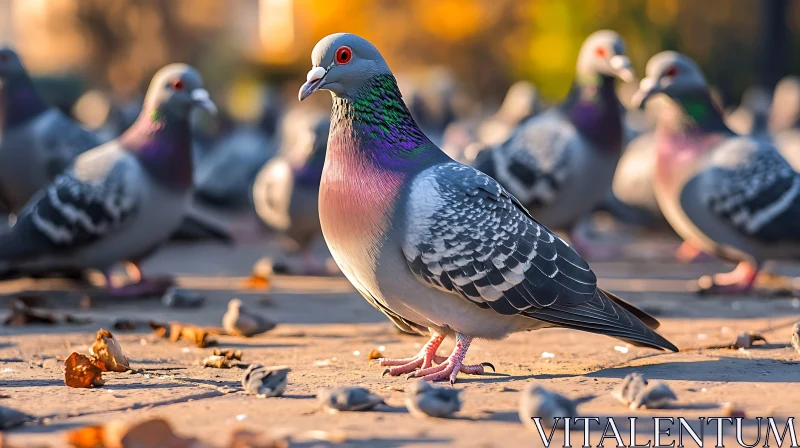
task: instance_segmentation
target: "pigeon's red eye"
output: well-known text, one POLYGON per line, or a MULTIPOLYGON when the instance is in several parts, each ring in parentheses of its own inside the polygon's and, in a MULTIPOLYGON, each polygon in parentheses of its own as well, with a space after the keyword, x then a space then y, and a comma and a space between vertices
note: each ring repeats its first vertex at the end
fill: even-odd
POLYGON ((665 78, 666 77, 672 77, 678 74, 678 70, 677 67, 673 67, 675 66, 671 67, 664 73, 665 78))
POLYGON ((184 84, 183 81, 179 80, 175 80, 172 85, 175 90, 181 90, 184 88, 184 84))
POLYGON ((335 56, 336 63, 341 65, 349 63, 352 58, 352 50, 346 46, 342 46, 337 49, 335 56))
POLYGON ((597 47, 595 50, 595 54, 599 57, 606 57, 607 53, 606 49, 602 47, 597 47))

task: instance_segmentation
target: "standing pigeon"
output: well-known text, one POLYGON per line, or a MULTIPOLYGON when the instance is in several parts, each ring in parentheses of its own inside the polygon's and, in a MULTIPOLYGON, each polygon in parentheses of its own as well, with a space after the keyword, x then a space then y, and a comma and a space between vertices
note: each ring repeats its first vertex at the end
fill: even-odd
POLYGON ((81 153, 99 144, 99 139, 89 131, 81 127, 57 109, 48 105, 38 94, 18 55, 9 47, 0 47, 0 205, 9 212, 16 214, 34 194, 47 185, 59 174, 81 153))
POLYGON ((227 335, 250 337, 272 330, 276 327, 276 323, 260 315, 253 313, 243 305, 240 299, 234 298, 229 301, 228 307, 222 319, 222 325, 227 335))
POLYGON ((622 117, 624 111, 615 93, 615 77, 627 82, 633 81, 633 73, 620 36, 613 31, 601 30, 590 35, 583 44, 578 57, 576 75, 572 90, 564 103, 556 108, 522 123, 504 143, 481 152, 473 163, 474 167, 495 178, 544 224, 555 229, 572 229, 571 238, 578 251, 588 255, 605 258, 599 247, 594 248, 581 231, 585 227, 576 225, 606 199, 623 146, 624 135, 622 117))
POLYGON ((767 140, 736 135, 725 124, 721 113, 712 100, 708 86, 698 66, 686 56, 670 51, 654 55, 647 64, 646 76, 642 81, 633 102, 641 104, 657 94, 665 94, 671 107, 661 112, 657 129, 657 166, 654 185, 657 199, 666 218, 676 232, 695 247, 722 258, 740 263, 734 271, 714 276, 710 285, 702 285, 704 291, 719 293, 740 293, 750 290, 759 270, 767 260, 800 260, 800 177, 767 140))
POLYGON ((330 120, 327 116, 321 116, 302 114, 298 112, 289 113, 284 123, 284 139, 280 154, 264 166, 256 178, 253 189, 253 198, 257 214, 267 226, 284 234, 294 242, 302 257, 304 265, 303 274, 316 275, 327 273, 324 264, 318 261, 312 252, 313 244, 322 233, 319 221, 318 204, 319 187, 325 158, 330 120))
POLYGON ((163 293, 167 280, 152 278, 122 287, 113 287, 109 274, 114 263, 128 260, 136 268, 134 276, 139 277, 138 263, 169 237, 184 217, 191 195, 193 173, 192 169, 189 113, 196 105, 215 110, 197 70, 183 64, 171 64, 156 72, 146 96, 143 111, 133 126, 117 139, 86 152, 77 158, 72 169, 57 177, 54 182, 36 194, 24 208, 10 233, 0 237, 0 272, 14 271, 29 274, 64 270, 68 267, 82 269, 94 268, 104 272, 111 294, 123 296, 133 296, 163 293))
POLYGON ((672 344, 652 330, 659 322, 645 313, 597 287, 595 273, 569 245, 535 220, 518 200, 487 175, 450 159, 420 131, 403 101, 392 72, 377 49, 363 38, 350 34, 333 34, 321 40, 312 51, 312 67, 298 95, 301 101, 319 89, 329 90, 333 97, 330 138, 321 183, 319 209, 323 235, 337 264, 356 289, 376 308, 384 313, 402 330, 430 334, 431 339, 416 357, 398 360, 382 359, 381 366, 396 366, 387 372, 394 376, 417 370, 412 376, 454 382, 459 372, 482 374, 485 365, 462 365, 473 338, 501 339, 514 332, 559 326, 614 336, 641 346, 678 350, 672 344), (457 339, 453 352, 436 367, 431 367, 437 349, 447 335, 457 339))

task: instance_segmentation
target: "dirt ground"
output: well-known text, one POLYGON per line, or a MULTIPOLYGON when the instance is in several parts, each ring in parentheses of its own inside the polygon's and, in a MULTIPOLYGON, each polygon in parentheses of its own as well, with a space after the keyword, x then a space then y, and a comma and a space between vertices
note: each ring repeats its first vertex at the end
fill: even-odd
MULTIPOLYGON (((617 417, 618 424, 629 416, 682 416, 690 419, 723 415, 722 403, 731 402, 749 416, 777 416, 779 421, 800 414, 800 355, 790 347, 790 324, 800 320, 800 299, 760 295, 738 298, 701 298, 690 291, 697 276, 730 268, 716 262, 688 265, 677 264, 670 257, 678 242, 668 238, 632 245, 622 261, 593 263, 602 285, 657 316, 663 322, 661 333, 682 348, 699 347, 673 355, 637 348, 607 337, 557 329, 514 335, 503 341, 475 341, 466 362, 491 361, 498 372, 480 377, 461 375, 456 387, 464 390, 464 408, 450 420, 417 419, 406 411, 403 401, 406 379, 380 376, 382 368, 368 366, 367 352, 381 346, 388 357, 411 356, 426 340, 400 334, 341 278, 276 277, 269 291, 241 290, 254 260, 275 248, 260 241, 237 246, 175 244, 166 248, 147 264, 148 272, 176 272, 181 285, 206 296, 205 307, 188 310, 166 308, 157 298, 120 303, 104 299, 97 290, 91 308, 80 309, 82 292, 62 282, 24 280, 0 284, 1 306, 24 290, 45 296, 48 307, 93 319, 91 324, 32 325, 0 328, 0 392, 8 395, 0 403, 40 417, 40 422, 6 432, 11 444, 65 446, 64 432, 81 426, 115 420, 165 416, 180 433, 197 437, 223 447, 232 427, 255 427, 279 435, 294 434, 298 446, 315 446, 309 430, 333 431, 348 438, 343 446, 388 447, 440 447, 541 446, 538 435, 523 428, 516 413, 520 393, 528 383, 536 383, 571 397, 596 396, 578 409, 583 416, 617 417), (242 394, 239 383, 244 370, 202 368, 198 361, 212 351, 156 338, 148 328, 114 332, 138 373, 107 373, 105 386, 91 390, 65 387, 61 360, 74 351, 88 352, 98 328, 109 328, 115 319, 175 321, 218 326, 228 300, 234 297, 281 324, 272 332, 249 339, 218 337, 219 347, 243 349, 245 362, 291 366, 288 389, 282 398, 261 399, 242 394), (608 394, 629 372, 640 372, 650 379, 666 381, 679 398, 670 409, 629 411, 608 394), (386 397, 387 406, 373 412, 332 414, 319 411, 314 395, 320 386, 359 385, 386 397), (747 350, 698 348, 730 343, 740 331, 759 330, 770 343, 747 350)), ((800 275, 800 267, 780 266, 779 273, 800 275)), ((448 354, 453 344, 448 339, 439 354, 448 354)))

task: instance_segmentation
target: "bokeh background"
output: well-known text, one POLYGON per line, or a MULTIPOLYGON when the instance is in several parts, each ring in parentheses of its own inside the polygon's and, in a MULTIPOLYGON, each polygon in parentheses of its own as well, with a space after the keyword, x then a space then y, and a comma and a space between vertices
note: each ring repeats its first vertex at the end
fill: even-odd
MULTIPOLYGON (((401 2, 389 0, 0 0, 0 39, 17 47, 48 100, 68 111, 89 88, 108 93, 112 103, 138 102, 153 72, 168 62, 181 61, 198 66, 217 101, 235 118, 246 119, 260 113, 260 97, 268 83, 290 101, 308 71, 310 52, 317 39, 336 31, 356 32, 376 43, 401 79, 450 83, 462 93, 487 105, 498 104, 509 85, 517 79, 532 80, 545 100, 556 101, 569 89, 578 48, 588 33, 601 28, 613 28, 625 38, 634 67, 641 73, 648 57, 665 48, 681 51, 696 59, 728 104, 737 103, 744 89, 757 83, 771 89, 783 75, 800 72, 800 60, 794 56, 800 42, 800 1, 704 0, 410 0, 401 2)), ((103 120, 103 101, 90 96, 78 118, 92 126, 103 120)))

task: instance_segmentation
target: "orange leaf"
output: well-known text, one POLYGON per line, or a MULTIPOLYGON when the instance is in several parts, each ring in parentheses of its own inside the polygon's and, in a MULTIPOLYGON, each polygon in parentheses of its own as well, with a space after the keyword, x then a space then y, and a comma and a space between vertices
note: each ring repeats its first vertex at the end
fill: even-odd
POLYGON ((69 356, 65 362, 65 384, 70 387, 79 388, 86 388, 103 385, 102 370, 91 361, 93 360, 84 355, 74 352, 69 356))

